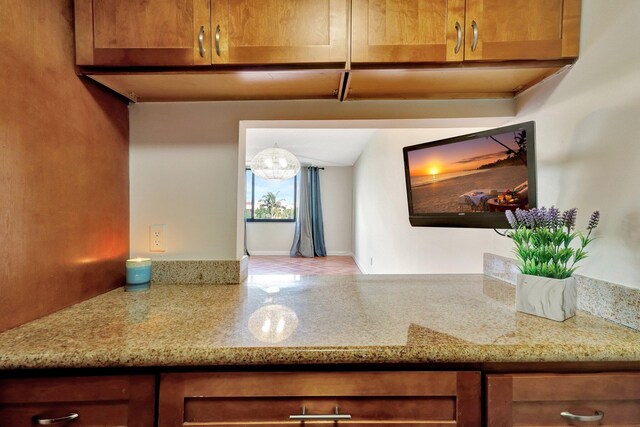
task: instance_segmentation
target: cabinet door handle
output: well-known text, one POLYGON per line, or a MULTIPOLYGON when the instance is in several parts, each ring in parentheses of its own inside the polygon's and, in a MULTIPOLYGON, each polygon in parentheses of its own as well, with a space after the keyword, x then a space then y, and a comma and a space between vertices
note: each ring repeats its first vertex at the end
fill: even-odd
POLYGON ((217 56, 220 56, 221 55, 220 44, 220 34, 221 30, 219 24, 216 29, 215 36, 215 49, 217 56))
POLYGON ((75 420, 79 417, 79 413, 71 413, 65 416, 56 418, 41 418, 38 416, 34 416, 32 420, 38 425, 51 425, 60 424, 75 420))
POLYGON ((199 52, 200 56, 204 58, 205 53, 206 51, 204 45, 204 36, 205 30, 204 26, 201 26, 199 32, 198 38, 199 48, 199 52))
POLYGON ((455 24, 455 28, 457 32, 457 39, 455 48, 454 53, 456 54, 460 51, 462 40, 462 28, 458 21, 455 24))
POLYGON ((307 421, 338 421, 351 420, 352 416, 349 414, 340 414, 338 405, 335 408, 335 414, 326 414, 314 415, 306 414, 306 407, 303 406, 302 409, 301 414, 296 414, 288 416, 290 420, 307 421))
POLYGON ((575 415, 570 412, 566 411, 560 413, 561 417, 562 417, 568 420, 582 422, 593 422, 602 420, 605 414, 601 411, 596 410, 594 415, 585 416, 587 415, 575 415))
POLYGON ((478 38, 478 26, 475 20, 472 21, 473 37, 472 41, 471 50, 472 52, 476 50, 477 46, 478 38))

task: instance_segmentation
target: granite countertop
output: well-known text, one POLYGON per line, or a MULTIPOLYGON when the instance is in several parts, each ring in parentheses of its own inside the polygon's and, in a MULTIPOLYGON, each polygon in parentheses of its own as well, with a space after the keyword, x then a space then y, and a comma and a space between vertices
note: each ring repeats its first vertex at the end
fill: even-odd
POLYGON ((354 276, 252 276, 242 285, 156 285, 147 293, 125 293, 121 288, 0 334, 0 369, 103 367, 369 363, 467 363, 492 362, 640 361, 640 333, 583 312, 563 324, 514 311, 514 286, 482 275, 363 275, 354 276))

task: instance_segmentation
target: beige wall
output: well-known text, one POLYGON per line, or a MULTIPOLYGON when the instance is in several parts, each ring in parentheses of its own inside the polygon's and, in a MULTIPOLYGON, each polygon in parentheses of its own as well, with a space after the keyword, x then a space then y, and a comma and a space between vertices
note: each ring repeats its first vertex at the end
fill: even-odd
POLYGON ((129 250, 128 143, 128 105, 111 93, 78 77, 74 71, 73 2, 69 0, 23 0, 19 1, 0 1, 0 261, 0 331, 16 326, 124 284, 125 263, 129 250))
MULTIPOLYGON (((323 209, 323 216, 325 243, 328 255, 352 255, 352 226, 353 210, 352 206, 353 190, 353 167, 325 167, 320 173, 321 202, 323 209)), ((249 252, 253 255, 289 255, 295 231, 295 223, 282 223, 248 222, 247 227, 247 245, 249 252)))
POLYGON ((583 0, 581 48, 580 59, 570 71, 533 88, 517 99, 518 111, 515 121, 536 120, 539 202, 545 206, 555 205, 561 208, 579 207, 579 223, 584 227, 591 211, 598 209, 602 212, 602 223, 589 255, 577 273, 640 288, 640 58, 638 45, 640 30, 637 19, 640 15, 640 0, 618 0, 610 2, 598 0, 583 0))
MULTIPOLYGON (((409 222, 402 147, 478 131, 487 128, 433 128, 429 129, 392 129, 378 130, 374 139, 366 148, 354 166, 354 257, 361 269, 367 273, 398 274, 483 273, 483 252, 508 252, 511 244, 510 240, 498 235, 491 229, 440 228, 434 227, 412 227, 409 222)), ((491 126, 498 126, 506 122, 497 120, 491 126)))
POLYGON ((148 255, 148 225, 156 223, 168 224, 168 252, 151 255, 157 259, 236 259, 242 255, 244 196, 236 189, 244 188, 245 136, 240 130, 246 121, 267 120, 370 120, 367 127, 377 127, 378 121, 419 119, 447 121, 451 118, 463 118, 471 122, 486 117, 512 117, 514 113, 513 100, 484 100, 454 101, 377 101, 340 103, 335 101, 272 101, 133 104, 130 109, 131 255, 148 255))

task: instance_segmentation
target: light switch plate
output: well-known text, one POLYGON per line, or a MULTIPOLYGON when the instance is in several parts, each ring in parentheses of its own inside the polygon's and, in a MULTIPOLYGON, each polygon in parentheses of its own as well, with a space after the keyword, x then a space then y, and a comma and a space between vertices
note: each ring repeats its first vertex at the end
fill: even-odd
POLYGON ((166 252, 166 224, 150 224, 149 241, 149 250, 152 252, 166 252))

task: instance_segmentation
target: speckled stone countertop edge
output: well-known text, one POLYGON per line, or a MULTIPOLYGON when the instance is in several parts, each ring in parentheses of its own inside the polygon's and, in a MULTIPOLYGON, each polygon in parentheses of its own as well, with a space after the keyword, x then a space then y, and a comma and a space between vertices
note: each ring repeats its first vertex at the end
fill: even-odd
POLYGON ((231 348, 196 351, 190 351, 187 358, 183 352, 164 349, 142 353, 133 352, 126 354, 120 351, 118 355, 101 352, 78 355, 77 353, 61 354, 49 357, 45 355, 23 355, 14 358, 0 355, 0 370, 79 368, 127 368, 221 366, 317 365, 398 364, 455 364, 508 363, 615 362, 637 362, 640 369, 640 350, 636 349, 589 346, 574 347, 569 351, 562 351, 557 345, 541 346, 501 346, 497 348, 487 344, 484 350, 478 346, 437 346, 415 347, 408 349, 404 346, 382 347, 275 348, 231 348))

